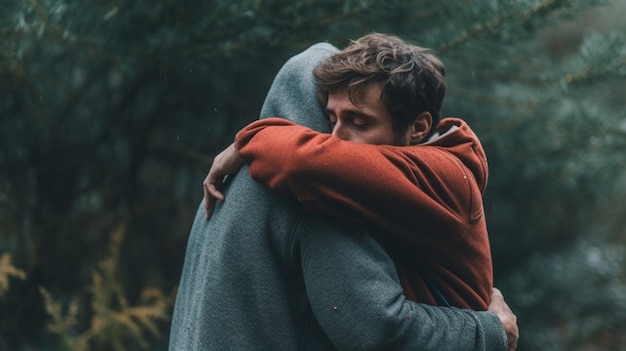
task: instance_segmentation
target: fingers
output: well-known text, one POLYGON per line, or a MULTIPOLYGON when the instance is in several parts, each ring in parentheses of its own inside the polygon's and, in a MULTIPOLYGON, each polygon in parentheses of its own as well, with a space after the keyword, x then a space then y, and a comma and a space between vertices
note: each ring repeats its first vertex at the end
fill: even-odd
POLYGON ((224 202, 224 195, 216 187, 214 183, 210 183, 212 182, 210 175, 209 174, 203 183, 204 201, 205 213, 205 217, 208 221, 212 215, 216 199, 224 202))
POLYGON ((204 185, 205 193, 205 198, 208 194, 208 196, 212 197, 221 201, 224 201, 224 197, 223 193, 219 191, 214 183, 209 183, 204 185))
POLYGON ((495 299, 502 300, 503 302, 504 298, 502 292, 497 288, 493 287, 492 290, 492 300, 495 299))
POLYGON ((226 176, 237 172, 243 165, 245 161, 239 155, 233 143, 228 147, 217 155, 214 159, 208 174, 203 183, 205 214, 205 216, 208 220, 212 214, 216 200, 224 201, 225 198, 223 193, 218 189, 223 185, 223 181, 226 176))
POLYGON ((517 318, 505 301, 503 295, 500 290, 494 287, 492 293, 492 298, 488 309, 496 314, 500 319, 507 335, 508 346, 507 351, 514 351, 517 349, 517 345, 519 338, 519 330, 517 324, 517 318))
POLYGON ((214 198, 211 197, 210 194, 205 186, 203 186, 204 196, 205 217, 206 220, 209 220, 212 214, 214 205, 214 198))

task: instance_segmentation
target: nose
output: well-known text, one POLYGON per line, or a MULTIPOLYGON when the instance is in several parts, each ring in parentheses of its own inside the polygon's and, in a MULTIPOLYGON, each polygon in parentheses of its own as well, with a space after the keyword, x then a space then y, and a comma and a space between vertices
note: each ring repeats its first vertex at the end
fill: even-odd
POLYGON ((349 140, 350 136, 349 130, 344 126, 338 122, 337 122, 334 127, 332 131, 332 135, 340 139, 345 141, 349 140))

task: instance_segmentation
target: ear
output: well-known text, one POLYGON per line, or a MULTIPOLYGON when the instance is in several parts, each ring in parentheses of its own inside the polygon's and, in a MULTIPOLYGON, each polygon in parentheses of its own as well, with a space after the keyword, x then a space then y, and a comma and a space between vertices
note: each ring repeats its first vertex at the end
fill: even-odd
POLYGON ((423 142, 426 137, 429 133, 431 129, 433 121, 432 116, 429 112, 423 112, 410 124, 407 133, 407 139, 410 145, 415 145, 423 142))

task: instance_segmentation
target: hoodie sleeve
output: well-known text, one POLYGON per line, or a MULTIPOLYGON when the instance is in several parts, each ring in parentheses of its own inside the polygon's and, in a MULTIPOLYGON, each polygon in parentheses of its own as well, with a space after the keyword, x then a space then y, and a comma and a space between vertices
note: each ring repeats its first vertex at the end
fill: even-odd
POLYGON ((498 317, 490 312, 478 312, 454 308, 443 308, 414 303, 404 297, 393 262, 373 237, 360 230, 337 233, 337 225, 326 226, 324 221, 312 220, 298 229, 300 240, 296 249, 300 258, 306 287, 313 312, 325 333, 339 350, 385 350, 504 351, 507 347, 506 335, 498 317))
MULTIPOLYGON (((437 228, 438 233, 459 233, 461 226, 482 214, 482 204, 481 189, 476 186, 474 177, 459 159, 440 146, 395 146, 358 144, 341 140, 329 134, 319 133, 282 119, 271 118, 251 123, 237 134, 236 147, 242 157, 250 163, 250 173, 253 178, 281 194, 297 198, 307 209, 315 213, 333 216, 354 221, 372 223, 414 245, 429 245, 424 236, 419 237, 414 234, 417 229, 437 228)), ((443 239, 439 234, 438 243, 443 239)))

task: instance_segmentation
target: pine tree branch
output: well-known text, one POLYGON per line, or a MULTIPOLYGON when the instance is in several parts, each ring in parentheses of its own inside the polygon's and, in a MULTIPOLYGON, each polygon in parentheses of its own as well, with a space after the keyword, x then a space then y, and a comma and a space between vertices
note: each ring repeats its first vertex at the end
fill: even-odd
POLYGON ((562 0, 544 0, 544 1, 532 7, 527 11, 519 15, 513 10, 503 14, 491 20, 478 25, 444 45, 438 52, 445 53, 454 50, 464 44, 471 41, 476 40, 494 32, 496 29, 501 28, 513 20, 520 26, 536 18, 536 16, 543 14, 547 14, 559 8, 564 1, 562 0))

